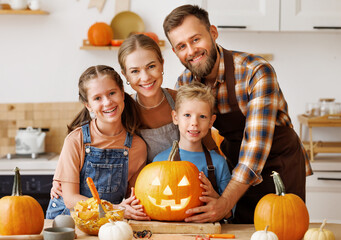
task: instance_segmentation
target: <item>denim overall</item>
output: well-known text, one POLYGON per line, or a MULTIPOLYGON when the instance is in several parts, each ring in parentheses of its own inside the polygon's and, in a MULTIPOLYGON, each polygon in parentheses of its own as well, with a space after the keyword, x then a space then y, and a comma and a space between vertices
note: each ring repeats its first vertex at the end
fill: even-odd
MULTIPOLYGON (((91 138, 89 124, 87 124, 82 126, 83 138, 83 142, 85 146, 85 157, 83 166, 80 173, 80 194, 90 198, 92 195, 86 181, 86 177, 91 177, 93 180, 98 191, 100 199, 103 199, 115 204, 120 203, 126 194, 128 183, 128 149, 101 149, 90 146, 91 142, 91 138)), ((70 215, 70 210, 65 205, 62 197, 51 199, 46 214, 46 219, 54 219, 56 216, 61 214, 70 215)), ((127 135, 124 144, 127 148, 131 147, 133 137, 127 131, 127 135)))

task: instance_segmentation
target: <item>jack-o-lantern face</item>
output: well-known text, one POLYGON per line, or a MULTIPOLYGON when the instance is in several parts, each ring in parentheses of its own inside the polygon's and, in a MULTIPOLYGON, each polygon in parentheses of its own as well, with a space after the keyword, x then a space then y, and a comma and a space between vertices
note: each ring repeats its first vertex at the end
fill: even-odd
POLYGON ((199 199, 202 193, 202 189, 200 186, 199 171, 193 163, 186 161, 161 161, 148 164, 140 173, 136 181, 135 188, 135 194, 137 198, 144 207, 145 211, 151 219, 169 221, 182 221, 190 215, 185 214, 186 210, 195 207, 202 205, 202 203, 199 199))
POLYGON ((156 176, 151 184, 151 188, 157 188, 153 193, 158 192, 157 196, 151 197, 153 196, 148 195, 148 198, 151 203, 157 207, 163 208, 174 211, 183 209, 187 206, 191 199, 190 192, 190 183, 185 175, 178 184, 171 182, 169 182, 164 179, 162 179, 163 184, 162 185, 158 176, 156 176), (182 194, 175 195, 174 193, 179 193, 182 192, 182 194))

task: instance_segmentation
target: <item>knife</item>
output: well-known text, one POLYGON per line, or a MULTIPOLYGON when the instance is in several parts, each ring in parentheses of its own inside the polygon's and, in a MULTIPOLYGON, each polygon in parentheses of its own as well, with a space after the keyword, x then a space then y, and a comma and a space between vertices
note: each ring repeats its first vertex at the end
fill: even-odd
POLYGON ((204 235, 202 234, 198 234, 200 235, 195 235, 197 240, 202 240, 214 238, 229 239, 235 239, 235 235, 233 234, 208 234, 204 235))

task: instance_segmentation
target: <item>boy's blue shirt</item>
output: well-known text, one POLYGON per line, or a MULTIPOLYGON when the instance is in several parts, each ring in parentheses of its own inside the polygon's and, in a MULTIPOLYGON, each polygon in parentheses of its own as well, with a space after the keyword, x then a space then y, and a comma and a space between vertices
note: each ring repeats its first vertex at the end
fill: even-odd
MULTIPOLYGON (((231 175, 227 164, 225 158, 220 155, 213 150, 210 151, 213 164, 215 168, 215 173, 218 189, 218 194, 221 195, 225 189, 228 183, 231 179, 231 175)), ((204 152, 192 152, 181 149, 179 149, 180 159, 191 162, 196 165, 199 171, 203 171, 206 177, 208 177, 208 173, 206 160, 204 152)), ((154 157, 153 162, 160 161, 166 161, 172 148, 168 148, 154 157)))

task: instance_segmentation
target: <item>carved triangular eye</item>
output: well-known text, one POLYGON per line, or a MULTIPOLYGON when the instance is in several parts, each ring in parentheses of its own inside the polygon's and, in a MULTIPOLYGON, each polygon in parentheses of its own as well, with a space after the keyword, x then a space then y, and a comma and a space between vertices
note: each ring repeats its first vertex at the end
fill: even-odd
POLYGON ((173 194, 169 186, 167 184, 167 186, 164 191, 163 194, 166 195, 172 195, 173 194))
POLYGON ((160 186, 161 185, 160 182, 159 178, 157 177, 153 180, 152 185, 155 186, 160 186))
POLYGON ((186 186, 190 185, 188 180, 186 176, 185 175, 179 183, 178 186, 186 186))

